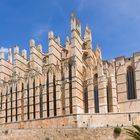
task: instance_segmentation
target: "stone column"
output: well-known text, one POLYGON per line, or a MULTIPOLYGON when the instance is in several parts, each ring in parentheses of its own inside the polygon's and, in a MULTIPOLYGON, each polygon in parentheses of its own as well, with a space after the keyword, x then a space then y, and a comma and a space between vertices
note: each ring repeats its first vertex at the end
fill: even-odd
POLYGON ((47 88, 46 84, 47 80, 46 82, 47 78, 47 76, 45 72, 42 76, 43 82, 43 88, 42 86, 43 92, 42 94, 43 98, 43 118, 47 118, 47 88))
POLYGON ((103 72, 103 66, 101 61, 98 65, 98 85, 99 99, 99 112, 102 113, 107 113, 107 88, 106 90, 107 84, 107 79, 103 72))
POLYGON ((35 104, 36 112, 36 119, 39 119, 40 117, 40 96, 38 95, 40 95, 39 91, 40 93, 39 88, 40 84, 41 84, 39 80, 39 78, 37 75, 35 78, 35 96, 36 94, 35 101, 36 106, 35 104))
POLYGON ((140 52, 134 54, 134 60, 135 70, 135 74, 136 88, 136 94, 138 99, 140 99, 140 52))
POLYGON ((28 80, 26 80, 25 84, 24 88, 25 86, 24 91, 24 119, 26 122, 27 118, 27 88, 28 80))
POLYGON ((6 94, 7 102, 7 122, 11 122, 11 108, 9 102, 10 104, 10 97, 9 90, 9 86, 7 84, 6 88, 8 89, 5 90, 6 94))
POLYGON ((53 99, 53 72, 51 69, 49 72, 49 116, 52 117, 54 116, 54 112, 53 99))
POLYGON ((30 78, 29 83, 29 112, 30 120, 33 120, 33 79, 35 78, 30 78))
POLYGON ((116 82, 115 75, 111 74, 113 75, 110 75, 111 88, 112 100, 112 110, 113 108, 112 112, 118 112, 117 107, 117 103, 118 105, 117 101, 117 97, 116 86, 116 82))
POLYGON ((93 82, 93 78, 91 78, 94 76, 91 76, 91 77, 88 81, 88 105, 89 113, 94 113, 94 89, 93 82))
POLYGON ((17 117, 18 121, 17 119, 18 122, 21 121, 21 112, 22 114, 21 108, 22 94, 22 87, 21 83, 23 82, 19 81, 18 80, 17 89, 17 117))
POLYGON ((66 115, 70 114, 70 111, 69 106, 70 108, 69 99, 69 74, 68 63, 65 63, 64 67, 65 77, 65 82, 64 80, 65 84, 65 88, 64 86, 65 90, 64 91, 65 97, 65 113, 66 115))
POLYGON ((56 87, 56 107, 57 109, 56 108, 57 116, 63 115, 62 114, 62 110, 61 99, 61 72, 60 68, 57 68, 56 71, 56 83, 55 81, 56 87))
POLYGON ((126 101, 127 101, 127 84, 126 73, 125 62, 125 58, 123 57, 120 57, 116 58, 116 74, 117 88, 118 99, 118 103, 120 103, 126 101))

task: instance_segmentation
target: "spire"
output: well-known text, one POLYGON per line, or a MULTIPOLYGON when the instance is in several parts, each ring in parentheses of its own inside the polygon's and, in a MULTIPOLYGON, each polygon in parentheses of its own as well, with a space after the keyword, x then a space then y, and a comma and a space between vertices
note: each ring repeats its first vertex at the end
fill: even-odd
POLYGON ((79 33, 80 37, 81 35, 81 24, 79 19, 77 19, 76 22, 76 28, 79 33))
POLYGON ((71 18, 76 16, 75 15, 74 10, 72 10, 72 11, 71 18))
POLYGON ((97 41, 96 47, 96 51, 100 51, 99 43, 97 41))
POLYGON ((97 58, 98 58, 102 59, 101 50, 98 43, 96 45, 96 51, 95 51, 97 58))
POLYGON ((30 41, 30 47, 35 47, 35 41, 36 40, 32 39, 30 41))
POLYGON ((75 30, 76 28, 76 20, 75 16, 74 11, 72 11, 71 18, 71 31, 75 30))
POLYGON ((69 38, 70 37, 66 36, 66 48, 69 46, 70 42, 69 38))
POLYGON ((27 50, 23 49, 22 52, 22 57, 26 59, 27 59, 27 50))
POLYGON ((11 64, 12 62, 12 52, 11 48, 9 48, 8 53, 8 60, 11 64))
POLYGON ((19 46, 17 44, 14 48, 14 54, 19 54, 19 46))
POLYGON ((69 36, 66 36, 66 42, 70 43, 69 36))
POLYGON ((92 41, 92 36, 91 31, 88 25, 87 25, 85 29, 84 37, 84 41, 87 42, 88 41, 92 41))

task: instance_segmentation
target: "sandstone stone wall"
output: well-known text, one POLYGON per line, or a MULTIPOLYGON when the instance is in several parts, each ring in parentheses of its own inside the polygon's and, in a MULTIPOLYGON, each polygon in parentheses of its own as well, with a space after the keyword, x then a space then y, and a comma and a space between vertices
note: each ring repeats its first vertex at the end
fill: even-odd
POLYGON ((121 128, 122 130, 120 135, 118 135, 114 134, 114 128, 98 128, 94 129, 0 129, 0 139, 3 140, 132 140, 127 136, 125 131, 124 128, 121 128))
POLYGON ((11 48, 8 53, 8 59, 6 60, 3 53, 0 53, 0 122, 3 126, 8 127, 16 126, 14 128, 29 128, 42 127, 47 128, 52 127, 56 128, 56 124, 63 125, 67 128, 75 126, 78 127, 82 127, 89 126, 87 127, 104 126, 109 125, 109 122, 112 126, 121 125, 129 125, 138 122, 139 118, 140 107, 140 53, 134 53, 132 57, 128 58, 123 57, 119 57, 109 62, 102 59, 102 56, 100 47, 97 43, 95 51, 92 47, 92 36, 90 28, 86 26, 83 38, 82 38, 80 21, 72 13, 71 20, 71 40, 67 35, 65 45, 61 45, 61 40, 59 36, 56 37, 51 30, 48 34, 48 51, 46 53, 42 52, 42 44, 36 44, 34 40, 30 40, 29 46, 30 52, 28 57, 26 50, 19 51, 19 46, 16 45, 14 49, 14 53, 13 57, 11 48), (128 94, 130 83, 128 87, 128 80, 130 80, 132 81, 134 90, 130 94, 135 94, 134 98, 128 98, 128 94), (129 67, 131 67, 133 71, 129 79, 127 73, 129 67), (49 124, 44 126, 41 124, 49 124))

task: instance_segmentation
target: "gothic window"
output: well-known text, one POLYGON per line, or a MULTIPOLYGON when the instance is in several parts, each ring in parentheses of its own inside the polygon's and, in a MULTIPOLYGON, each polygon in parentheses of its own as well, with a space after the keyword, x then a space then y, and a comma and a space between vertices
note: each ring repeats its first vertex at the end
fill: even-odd
POLYGON ((87 81, 84 81, 83 84, 83 97, 84 109, 84 113, 88 113, 88 92, 87 85, 87 81))
POLYGON ((1 91, 1 96, 0 107, 2 111, 2 106, 3 96, 1 91))
MULTIPOLYGON (((6 91, 6 101, 5 106, 6 104, 5 109, 5 122, 7 122, 7 113, 8 115, 7 111, 7 108, 8 104, 7 106, 8 102, 8 91, 6 91)), ((7 87, 7 89, 8 89, 8 88, 7 87)))
POLYGON ((39 88, 39 90, 40 94, 39 92, 40 96, 40 118, 43 118, 43 103, 42 90, 42 85, 40 83, 39 88))
POLYGON ((94 85, 98 85, 98 75, 97 72, 94 76, 94 77, 93 81, 94 85))
POLYGON ((16 86, 16 121, 18 121, 18 103, 17 105, 18 100, 17 95, 18 97, 17 88, 17 84, 16 86))
POLYGON ((35 101, 36 96, 35 93, 35 80, 34 78, 33 85, 33 116, 34 120, 36 117, 35 112, 36 114, 35 101))
POLYGON ((47 116, 48 118, 50 114, 49 111, 49 72, 47 72, 47 76, 46 87, 47 99, 47 116))
POLYGON ((57 103, 56 96, 56 82, 55 75, 53 75, 53 96, 54 110, 54 116, 58 115, 57 114, 57 110, 56 101, 57 103))
POLYGON ((128 100, 135 99, 136 99, 136 93, 135 88, 135 84, 134 71, 133 67, 129 66, 127 69, 127 96, 128 100))
POLYGON ((30 114, 29 111, 30 113, 30 109, 29 106, 30 108, 29 101, 29 89, 30 91, 29 86, 29 82, 27 85, 27 117, 28 121, 30 118, 30 114))
POLYGON ((95 86, 94 89, 94 103, 95 109, 95 113, 99 113, 99 99, 98 90, 98 86, 95 86))
POLYGON ((13 101, 12 96, 12 86, 10 90, 11 100, 11 123, 12 121, 12 113, 13 115, 12 110, 13 110, 12 103, 12 99, 13 101))
POLYGON ((84 112, 87 113, 88 113, 88 92, 87 87, 84 87, 84 112))
POLYGON ((73 112, 72 105, 72 66, 73 65, 69 64, 69 102, 70 114, 74 113, 73 112))
POLYGON ((61 67, 61 78, 62 82, 61 93, 62 91, 61 98, 62 112, 63 116, 65 113, 65 79, 63 67, 61 67))
POLYGON ((21 95, 22 93, 21 100, 21 119, 24 120, 24 84, 22 82, 22 86, 21 95))
POLYGON ((98 76, 97 72, 94 76, 93 82, 94 84, 94 101, 95 113, 99 113, 99 101, 98 88, 98 76))
POLYGON ((107 91, 107 106, 108 112, 112 112, 113 111, 112 104, 112 95, 110 82, 109 81, 106 89, 107 91))

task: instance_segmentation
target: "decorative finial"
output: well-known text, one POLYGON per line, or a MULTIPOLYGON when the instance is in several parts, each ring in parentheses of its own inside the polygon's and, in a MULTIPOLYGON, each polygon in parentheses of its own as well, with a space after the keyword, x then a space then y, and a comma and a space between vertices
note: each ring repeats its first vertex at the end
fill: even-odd
POLYGON ((66 42, 70 43, 69 36, 66 36, 66 42))
POLYGON ((35 47, 35 41, 36 40, 32 39, 30 41, 30 47, 35 47))
POLYGON ((84 40, 85 42, 90 41, 92 41, 92 34, 90 29, 88 25, 87 24, 85 29, 84 36, 84 40))
POLYGON ((75 15, 74 10, 72 10, 72 12, 71 16, 74 17, 75 15))
POLYGON ((15 45, 14 50, 14 54, 19 54, 19 46, 17 45, 15 45))

